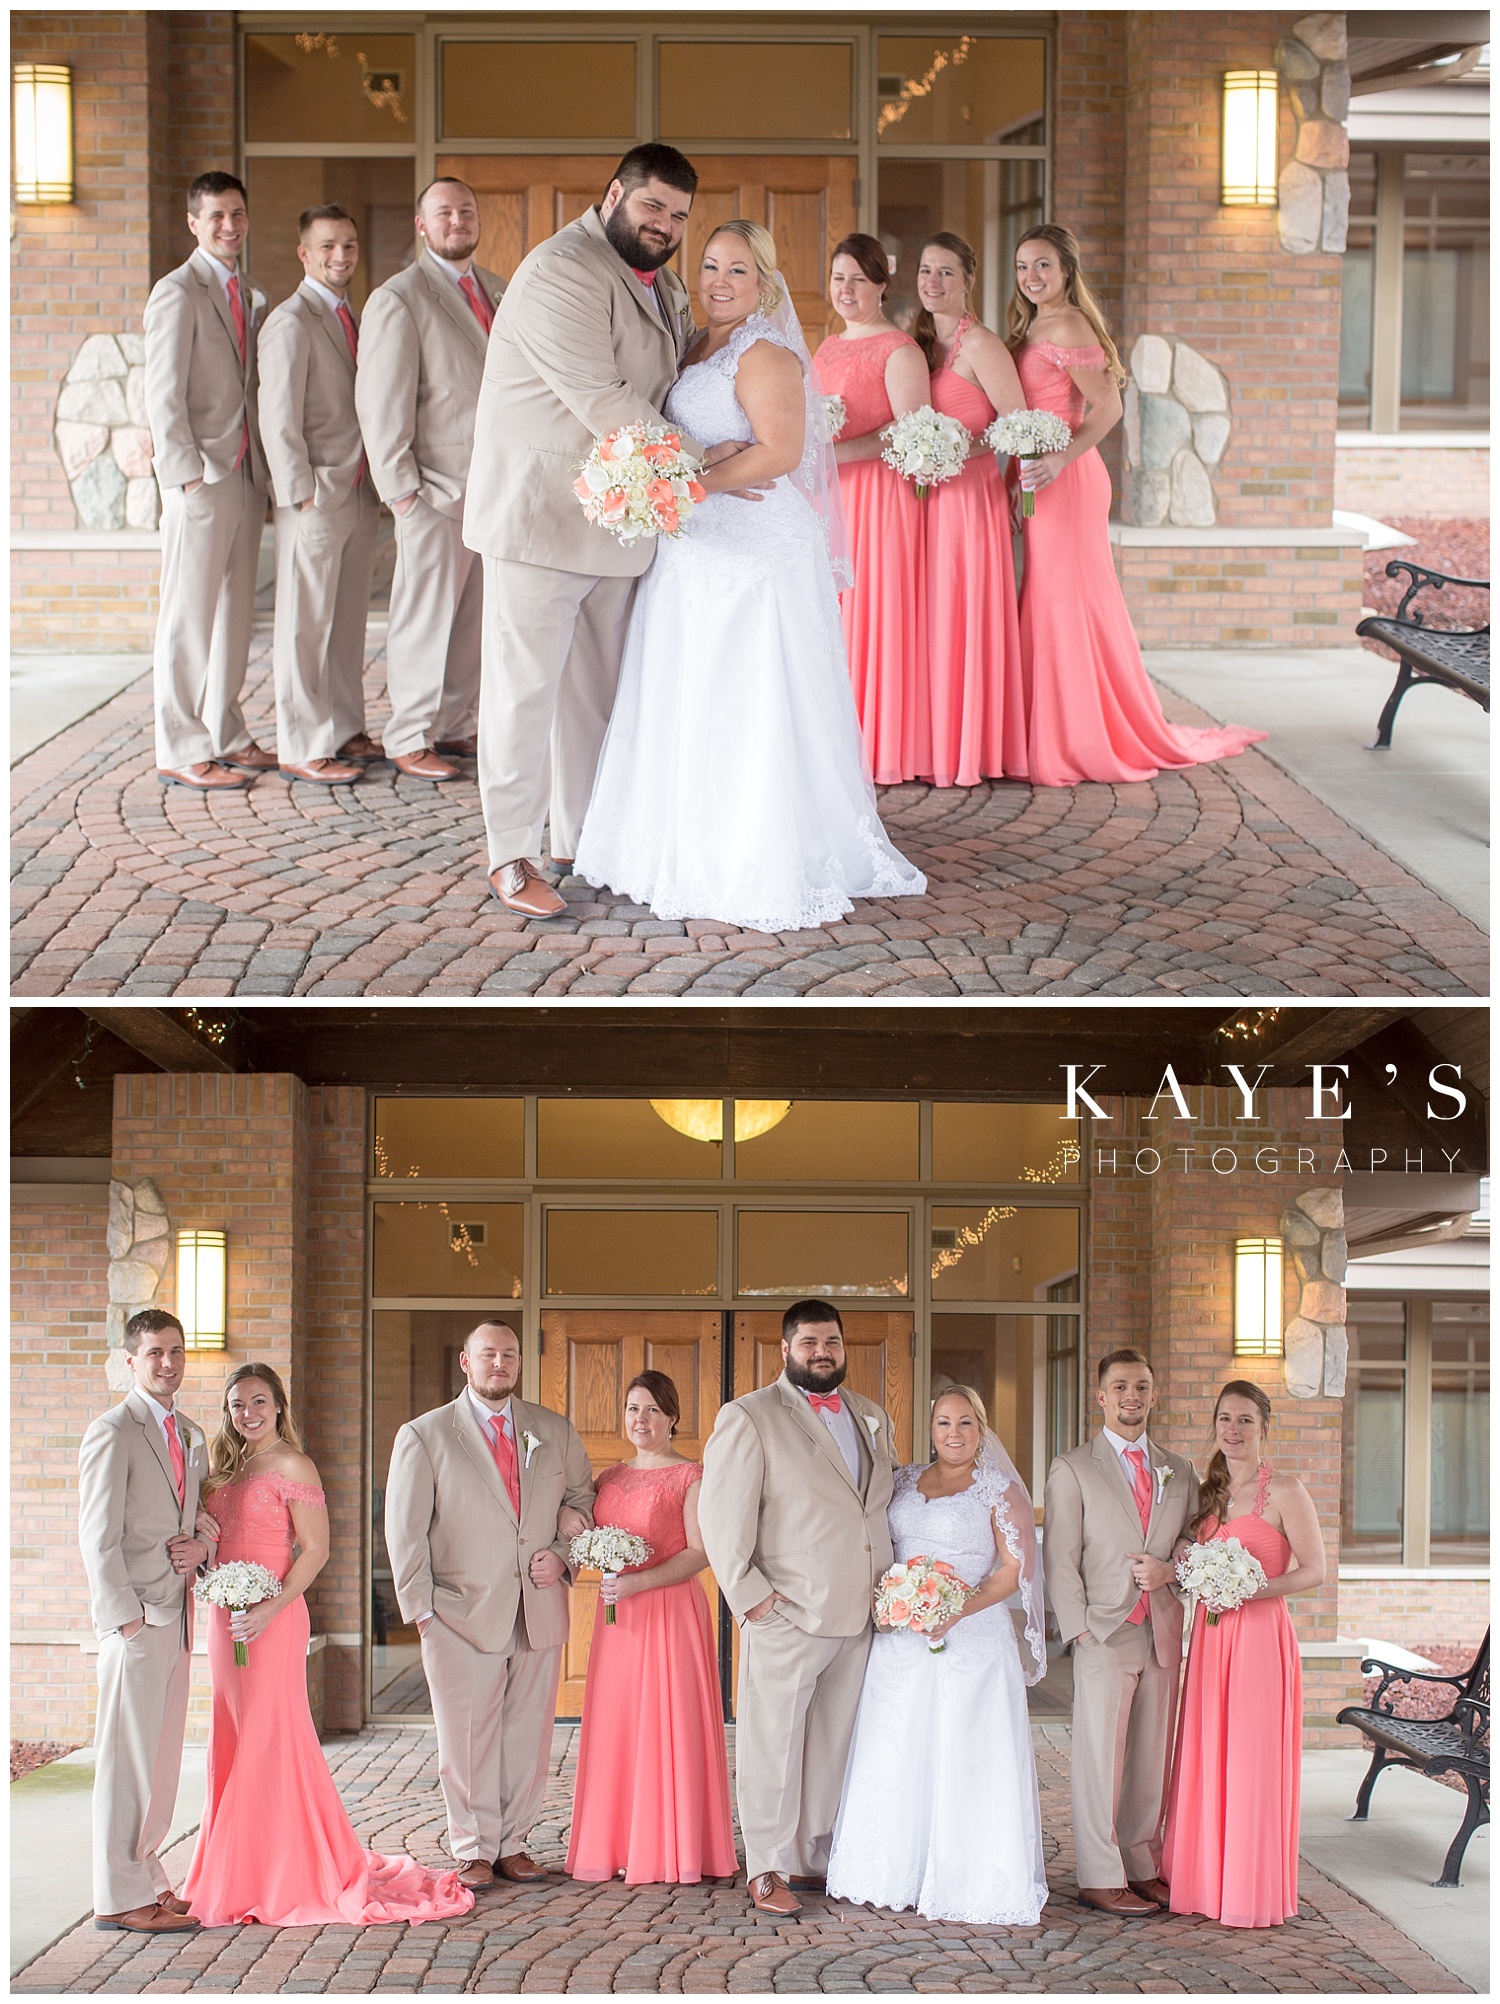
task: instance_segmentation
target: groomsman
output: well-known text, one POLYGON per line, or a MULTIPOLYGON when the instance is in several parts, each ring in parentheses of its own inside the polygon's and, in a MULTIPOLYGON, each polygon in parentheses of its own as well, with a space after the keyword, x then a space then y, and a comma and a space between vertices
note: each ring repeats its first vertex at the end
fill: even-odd
POLYGON ((306 275, 296 293, 271 312, 260 343, 262 432, 276 506, 276 583, 273 650, 280 772, 286 777, 328 785, 352 784, 383 750, 366 735, 363 684, 365 632, 373 576, 379 507, 364 453, 354 397, 360 328, 346 295, 360 256, 356 226, 343 209, 331 204, 308 209, 299 218, 298 256, 306 275))
POLYGON ((187 261, 154 285, 144 315, 147 416, 161 498, 162 573, 154 655, 155 745, 159 781, 208 791, 247 786, 247 775, 275 768, 276 758, 253 743, 239 707, 252 631, 256 567, 266 507, 266 470, 257 425, 256 334, 252 296, 237 267, 249 230, 244 184, 228 173, 198 175, 188 191, 186 221, 197 247, 187 261))
POLYGON ((466 1387, 455 1401, 405 1424, 395 1438, 386 1492, 386 1539, 401 1617, 416 1626, 435 1721, 450 1854, 458 1865, 460 1882, 476 1892, 492 1888, 496 1878, 525 1883, 548 1876, 523 1848, 543 1802, 561 1655, 569 1633, 568 1538, 589 1525, 594 1492, 587 1453, 567 1418, 514 1396, 521 1369, 520 1341, 507 1325, 485 1321, 468 1333, 459 1356, 466 1387))
POLYGON ((1163 1814, 1182 1653, 1183 1610, 1175 1589, 1174 1546, 1198 1512, 1198 1484, 1190 1463, 1150 1442, 1146 1430, 1156 1391, 1150 1363, 1137 1350, 1120 1348, 1101 1359, 1096 1396, 1105 1424, 1098 1437, 1054 1459, 1045 1484, 1045 1578, 1062 1637, 1073 1645, 1072 1803, 1080 1902, 1119 1917, 1142 1917, 1166 1908, 1170 1893, 1160 1875, 1163 1814))
POLYGON ((209 1557, 209 1546, 194 1535, 200 1484, 207 1471, 205 1436, 174 1407, 186 1362, 182 1326, 166 1311, 145 1310, 131 1318, 125 1329, 125 1357, 135 1381, 125 1400, 90 1425, 80 1447, 79 1533, 99 1649, 93 1804, 93 1895, 97 1929, 155 1934, 191 1931, 198 1925, 172 1887, 158 1853, 170 1827, 177 1792, 190 1682, 194 1576, 209 1557))
POLYGON ((478 200, 465 183, 445 178, 431 184, 419 199, 415 225, 423 247, 415 262, 371 293, 362 316, 356 402, 374 485, 395 516, 396 564, 391 593, 386 659, 392 714, 383 734, 386 754, 401 773, 438 783, 460 776, 453 758, 476 756, 483 589, 482 565, 463 542, 462 518, 486 348, 503 281, 473 261, 481 233, 478 200))

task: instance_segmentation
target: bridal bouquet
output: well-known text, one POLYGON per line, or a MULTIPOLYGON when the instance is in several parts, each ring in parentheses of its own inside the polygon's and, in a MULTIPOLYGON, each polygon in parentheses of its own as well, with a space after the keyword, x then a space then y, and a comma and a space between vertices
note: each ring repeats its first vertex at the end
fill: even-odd
MULTIPOLYGON (((642 1567, 652 1556, 652 1548, 639 1536, 615 1526, 601 1525, 575 1536, 569 1547, 569 1562, 576 1568, 593 1568, 599 1570, 606 1581, 612 1581, 625 1567, 642 1567)), ((617 1619, 616 1608, 610 1603, 605 1610, 606 1624, 614 1625, 617 1619)))
MULTIPOLYGON (((198 1597, 233 1614, 280 1595, 283 1583, 270 1569, 255 1562, 236 1560, 217 1566, 196 1583, 195 1591, 198 1597)), ((247 1642, 234 1641, 234 1661, 238 1667, 247 1667, 249 1659, 247 1642)))
POLYGON ((925 499, 931 486, 953 478, 963 471, 972 441, 970 432, 955 418, 939 413, 930 406, 922 406, 895 419, 882 433, 885 443, 881 458, 897 472, 914 483, 917 498, 925 499))
MULTIPOLYGON (((1012 455, 1021 460, 1038 458, 1047 453, 1064 451, 1072 440, 1072 431, 1063 418, 1048 411, 1022 408, 997 416, 984 435, 983 443, 998 455, 1012 455)), ((1022 486, 1021 516, 1029 518, 1035 514, 1035 495, 1022 486)))
MULTIPOLYGON (((874 1594, 874 1616, 877 1629, 926 1634, 961 1611, 971 1591, 949 1563, 917 1554, 906 1561, 894 1564, 879 1580, 874 1594)), ((941 1653, 946 1647, 946 1637, 928 1641, 930 1653, 941 1653)))
POLYGON ((1181 1559, 1175 1572, 1179 1584, 1205 1607, 1207 1624, 1216 1625, 1222 1613, 1234 1611, 1265 1585, 1267 1576, 1258 1560, 1234 1537, 1195 1543, 1181 1559))
POLYGON ((638 421, 603 435, 580 466, 573 487, 588 520, 611 531, 623 543, 663 534, 680 536, 694 508, 707 497, 696 476, 701 469, 698 462, 683 450, 681 434, 663 425, 638 421))
POLYGON ((845 400, 839 394, 828 394, 823 397, 824 414, 830 440, 836 440, 847 422, 847 411, 845 400))

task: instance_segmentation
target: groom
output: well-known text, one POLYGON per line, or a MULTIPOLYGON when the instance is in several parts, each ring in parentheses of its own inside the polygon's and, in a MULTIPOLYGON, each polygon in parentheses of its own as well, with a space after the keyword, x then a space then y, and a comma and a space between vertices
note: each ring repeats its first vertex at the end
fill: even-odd
POLYGON ((871 1635, 873 1587, 893 1561, 886 1511, 892 1495, 895 1452, 891 1422, 880 1406, 842 1388, 848 1364, 838 1310, 826 1301, 803 1300, 783 1316, 783 1374, 771 1385, 722 1407, 704 1451, 699 1517, 703 1542, 720 1589, 742 1627, 736 1751, 737 1791, 751 1902, 758 1911, 783 1919, 802 1911, 793 1888, 822 1890, 871 1635))
MULTIPOLYGON (((666 266, 681 244, 698 178, 689 160, 669 145, 635 146, 620 162, 601 203, 529 253, 515 272, 494 320, 476 418, 463 541, 483 556, 485 591, 477 758, 492 890, 504 907, 526 918, 554 918, 567 908, 539 871, 542 832, 550 801, 552 857, 564 867, 574 854, 614 697, 635 583, 654 555, 650 538, 626 544, 586 521, 571 483, 600 434, 634 422, 656 422, 694 330, 686 289, 666 266)), ((705 456, 709 465, 740 447, 723 445, 705 456)))
POLYGON ((1105 1424, 1097 1438, 1054 1459, 1046 1481, 1044 1560, 1047 1586, 1063 1639, 1073 1644, 1072 1803, 1080 1903, 1120 1917, 1142 1917, 1165 1908, 1170 1892, 1160 1876, 1162 1821, 1182 1652, 1183 1611, 1175 1590, 1174 1547, 1198 1512, 1198 1486, 1190 1462, 1151 1443, 1146 1430, 1156 1391, 1150 1363, 1135 1349, 1117 1349, 1101 1359, 1096 1396, 1105 1424))

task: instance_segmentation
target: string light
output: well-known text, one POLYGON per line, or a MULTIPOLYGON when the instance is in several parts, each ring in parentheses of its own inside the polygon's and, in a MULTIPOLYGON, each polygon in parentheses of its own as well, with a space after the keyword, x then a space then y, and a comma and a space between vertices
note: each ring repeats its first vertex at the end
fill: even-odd
POLYGON ((941 1273, 955 1265, 962 1259, 967 1251, 981 1246, 991 1228, 997 1223, 1020 1215, 1016 1208, 990 1206, 978 1225, 966 1225, 956 1228, 954 1246, 938 1249, 932 1265, 931 1277, 935 1282, 941 1273))
POLYGON ((914 101, 930 94, 939 76, 950 67, 958 68, 965 63, 974 45, 974 38, 965 34, 953 50, 938 50, 928 69, 921 79, 907 79, 894 101, 882 106, 878 115, 877 135, 882 137, 888 128, 901 120, 914 101))

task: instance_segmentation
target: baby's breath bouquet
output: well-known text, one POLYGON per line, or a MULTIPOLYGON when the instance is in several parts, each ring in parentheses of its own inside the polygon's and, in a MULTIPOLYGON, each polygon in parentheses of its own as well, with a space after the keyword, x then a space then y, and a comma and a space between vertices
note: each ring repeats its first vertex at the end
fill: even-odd
MULTIPOLYGON (((998 455, 1012 455, 1021 460, 1038 458, 1047 453, 1064 451, 1071 442, 1072 431, 1063 418, 1046 410, 1022 408, 997 416, 984 435, 983 443, 998 455)), ((1035 495, 1023 485, 1021 511, 1024 518, 1035 514, 1035 495)))
MULTIPOLYGON (((874 1622, 878 1630, 900 1630, 929 1635, 934 1628, 961 1612, 971 1590, 948 1562, 914 1554, 910 1559, 895 1563, 879 1580, 874 1595, 874 1622)), ((929 1639, 929 1653, 939 1653, 946 1649, 946 1638, 929 1639)))
MULTIPOLYGON (((232 1614, 281 1595, 282 1582, 269 1568, 254 1562, 234 1559, 217 1566, 197 1582, 195 1591, 199 1598, 232 1614)), ((237 1666, 246 1667, 249 1661, 248 1644, 237 1640, 234 1644, 234 1660, 237 1666)))
POLYGON ((611 531, 623 544, 660 535, 681 535, 694 508, 707 497, 696 476, 701 470, 698 462, 683 449, 680 433, 662 424, 636 422, 601 436, 580 466, 573 487, 588 520, 611 531))
POLYGON ((824 414, 830 440, 836 440, 847 422, 847 409, 844 398, 837 394, 828 394, 823 397, 824 414))
POLYGON ((952 479, 964 470, 972 441, 971 435, 959 420, 924 405, 900 416, 884 429, 883 461, 914 484, 917 499, 925 499, 931 486, 952 479))
POLYGON ((1234 1537, 1194 1543, 1179 1562, 1175 1574, 1180 1585, 1195 1599, 1203 1603, 1208 1625, 1216 1625, 1222 1613, 1234 1611, 1266 1585, 1267 1577, 1259 1561, 1234 1537))
MULTIPOLYGON (((644 1539, 619 1527, 599 1525, 574 1537, 569 1548, 569 1559, 574 1568, 593 1568, 599 1570, 606 1581, 612 1581, 625 1567, 642 1567, 652 1556, 652 1549, 644 1539)), ((615 1605, 606 1604, 605 1623, 612 1625, 617 1621, 615 1605)))

